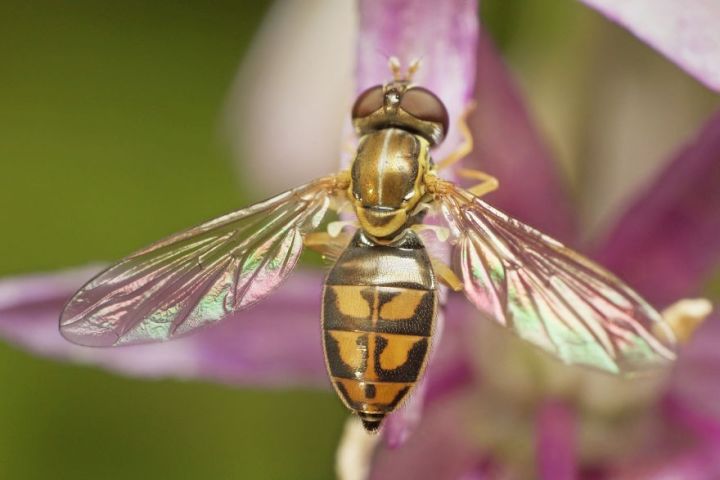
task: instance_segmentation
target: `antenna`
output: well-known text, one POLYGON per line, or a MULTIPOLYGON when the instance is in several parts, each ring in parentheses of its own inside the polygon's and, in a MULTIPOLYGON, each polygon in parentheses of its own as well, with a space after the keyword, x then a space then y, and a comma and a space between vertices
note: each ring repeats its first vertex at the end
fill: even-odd
POLYGON ((415 73, 418 71, 421 65, 421 59, 417 58, 411 61, 405 72, 403 72, 400 60, 395 56, 391 56, 388 60, 388 66, 395 81, 410 82, 415 73))

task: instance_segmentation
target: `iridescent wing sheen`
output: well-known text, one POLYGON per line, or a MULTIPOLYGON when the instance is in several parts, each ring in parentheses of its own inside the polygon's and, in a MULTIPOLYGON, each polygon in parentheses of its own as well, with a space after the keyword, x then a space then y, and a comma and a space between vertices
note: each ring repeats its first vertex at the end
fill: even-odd
POLYGON ((450 226, 456 241, 453 263, 464 284, 466 296, 480 311, 512 330, 525 340, 555 355, 566 363, 584 365, 615 373, 630 373, 650 369, 674 359, 674 335, 661 316, 636 293, 612 274, 558 242, 491 207, 485 202, 454 185, 447 184, 446 192, 438 198, 443 213, 450 226))
POLYGON ((289 273, 295 265, 303 248, 303 235, 318 226, 330 206, 333 188, 332 176, 283 193, 253 206, 221 217, 158 242, 126 258, 89 281, 67 304, 60 319, 60 330, 63 336, 74 343, 91 346, 109 346, 166 340, 222 319, 230 313, 246 308, 268 295, 289 273))

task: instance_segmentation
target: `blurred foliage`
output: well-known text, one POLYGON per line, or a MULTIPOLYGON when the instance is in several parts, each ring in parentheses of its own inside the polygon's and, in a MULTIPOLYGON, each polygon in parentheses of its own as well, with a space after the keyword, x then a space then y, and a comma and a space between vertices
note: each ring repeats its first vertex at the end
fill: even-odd
MULTIPOLYGON (((168 1, 66 2, 6 0, 0 4, 0 43, 2 47, 0 86, 0 200, 2 225, 0 275, 44 271, 119 257, 155 239, 240 206, 248 200, 239 189, 226 151, 217 137, 223 104, 237 67, 267 6, 266 2, 172 2, 168 1)), ((92 369, 43 361, 4 344, 0 346, 0 426, 0 478, 24 479, 71 478, 207 478, 332 478, 333 458, 345 411, 331 392, 257 392, 195 382, 131 380, 92 369)))

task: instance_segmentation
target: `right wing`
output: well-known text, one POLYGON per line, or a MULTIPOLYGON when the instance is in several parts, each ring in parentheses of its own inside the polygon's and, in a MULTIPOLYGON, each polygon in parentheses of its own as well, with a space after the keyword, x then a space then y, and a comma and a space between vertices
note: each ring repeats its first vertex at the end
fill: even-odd
POLYGON ((584 365, 615 373, 632 373, 660 366, 674 359, 675 340, 673 332, 658 313, 629 287, 608 271, 549 237, 493 208, 478 198, 449 182, 443 182, 442 191, 436 195, 455 238, 454 264, 456 270, 462 277, 466 296, 478 309, 525 340, 558 357, 566 363, 584 365))
POLYGON ((338 177, 330 176, 288 191, 245 209, 234 212, 163 240, 133 254, 98 275, 81 288, 66 305, 60 320, 60 332, 68 340, 86 346, 110 346, 166 340, 222 319, 230 313, 247 308, 267 295, 284 280, 296 264, 303 247, 303 235, 319 226, 329 207, 331 198, 338 188, 338 177))

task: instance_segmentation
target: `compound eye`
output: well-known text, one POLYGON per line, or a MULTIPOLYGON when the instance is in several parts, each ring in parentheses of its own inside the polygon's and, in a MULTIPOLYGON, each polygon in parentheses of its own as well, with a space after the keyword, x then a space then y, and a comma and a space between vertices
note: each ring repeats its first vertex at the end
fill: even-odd
POLYGON ((441 124, 445 133, 448 131, 449 121, 448 113, 443 103, 436 95, 426 88, 420 87, 412 87, 405 91, 400 103, 400 107, 408 113, 421 120, 441 124))
POLYGON ((362 118, 367 116, 384 106, 384 94, 382 85, 377 85, 364 91, 357 99, 352 110, 352 119, 362 118))

